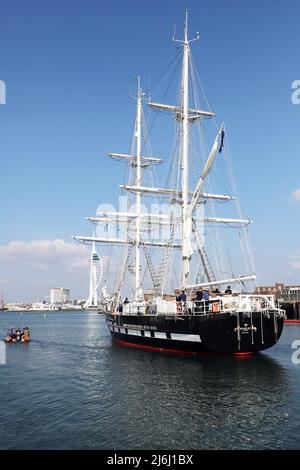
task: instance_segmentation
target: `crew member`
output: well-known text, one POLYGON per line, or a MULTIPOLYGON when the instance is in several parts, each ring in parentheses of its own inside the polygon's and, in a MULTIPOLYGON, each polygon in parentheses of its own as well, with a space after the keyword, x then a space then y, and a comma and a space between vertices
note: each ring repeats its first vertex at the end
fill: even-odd
POLYGON ((185 302, 187 299, 187 298, 186 294, 184 290, 182 290, 180 295, 177 298, 176 296, 176 301, 181 301, 185 302))

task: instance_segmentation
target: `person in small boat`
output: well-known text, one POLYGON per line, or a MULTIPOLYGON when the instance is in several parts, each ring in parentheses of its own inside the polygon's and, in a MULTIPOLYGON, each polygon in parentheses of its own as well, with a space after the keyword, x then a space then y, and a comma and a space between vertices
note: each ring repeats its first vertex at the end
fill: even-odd
POLYGON ((22 330, 21 340, 22 342, 26 342, 29 341, 30 337, 30 332, 28 327, 24 327, 22 330))
POLYGON ((12 341, 15 342, 17 341, 17 337, 16 330, 17 329, 13 328, 12 327, 11 332, 12 341))
POLYGON ((13 331, 11 327, 10 329, 8 329, 6 334, 5 341, 8 342, 12 342, 13 336, 13 331))
POLYGON ((232 294, 232 290, 230 286, 227 286, 227 289, 225 290, 225 294, 230 295, 232 294))
POLYGON ((17 328, 15 334, 16 332, 16 338, 17 342, 20 342, 22 337, 22 332, 20 328, 17 328))

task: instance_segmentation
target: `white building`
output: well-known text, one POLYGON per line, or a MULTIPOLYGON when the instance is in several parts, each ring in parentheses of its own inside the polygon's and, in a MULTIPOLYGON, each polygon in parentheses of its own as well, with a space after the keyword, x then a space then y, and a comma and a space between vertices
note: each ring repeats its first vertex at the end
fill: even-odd
POLYGON ((61 288, 52 288, 50 291, 50 303, 53 304, 64 304, 69 302, 70 300, 70 290, 71 289, 59 287, 61 288))
POLYGON ((90 262, 90 281, 89 296, 87 300, 84 305, 85 308, 93 307, 97 307, 99 302, 99 295, 98 291, 99 287, 102 277, 102 264, 101 259, 98 254, 96 250, 95 244, 93 241, 90 262))

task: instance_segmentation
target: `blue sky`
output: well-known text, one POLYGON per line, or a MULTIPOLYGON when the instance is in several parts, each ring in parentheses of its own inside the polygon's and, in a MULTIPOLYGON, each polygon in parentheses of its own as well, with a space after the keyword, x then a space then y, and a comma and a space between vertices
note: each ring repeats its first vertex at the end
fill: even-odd
POLYGON ((174 24, 181 35, 185 7, 190 10, 190 32, 200 31, 200 42, 193 47, 193 56, 211 106, 226 123, 237 183, 243 209, 255 221, 250 232, 260 283, 280 281, 300 284, 299 201, 292 201, 291 194, 300 187, 299 131, 300 107, 291 103, 291 83, 300 78, 299 61, 299 26, 300 4, 298 0, 254 0, 250 2, 239 0, 148 0, 142 1, 50 0, 0 0, 0 79, 5 81, 7 89, 7 103, 0 106, 0 212, 1 220, 0 243, 0 289, 8 300, 44 297, 52 284, 70 286, 75 297, 86 295, 88 275, 82 251, 76 255, 69 246, 71 234, 90 234, 90 227, 83 217, 93 214, 101 201, 116 201, 116 187, 122 180, 124 170, 103 157, 109 150, 125 151, 129 149, 134 106, 127 91, 135 86, 135 76, 140 73, 145 83, 154 82, 177 52, 171 39, 174 24), (49 245, 41 247, 39 240, 65 240, 66 246, 49 245))

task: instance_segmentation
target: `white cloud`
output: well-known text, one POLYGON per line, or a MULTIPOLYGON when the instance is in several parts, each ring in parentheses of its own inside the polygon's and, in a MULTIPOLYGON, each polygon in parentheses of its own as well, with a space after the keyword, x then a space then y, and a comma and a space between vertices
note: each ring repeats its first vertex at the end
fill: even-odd
POLYGON ((300 202, 300 188, 299 188, 295 190, 294 190, 291 195, 291 198, 293 202, 300 202))
POLYGON ((64 266, 74 269, 78 269, 87 268, 89 261, 90 247, 69 242, 59 239, 53 240, 34 240, 30 242, 17 241, 13 241, 5 245, 0 246, 0 261, 7 261, 18 264, 28 264, 38 269, 45 269, 51 265, 59 265, 64 264, 64 266))
POLYGON ((9 281, 8 280, 4 278, 0 278, 0 286, 1 284, 5 284, 9 281))
MULTIPOLYGON (((65 241, 61 239, 53 240, 33 240, 29 242, 19 241, 12 241, 5 245, 0 245, 0 293, 2 289, 6 302, 19 301, 31 301, 46 298, 49 294, 51 287, 62 286, 71 288, 71 298, 84 298, 88 295, 90 270, 89 266, 91 250, 91 246, 65 241)), ((119 262, 113 258, 102 254, 100 247, 98 251, 101 257, 103 268, 103 276, 108 280, 114 277, 114 272, 119 262)))
POLYGON ((300 270, 300 254, 296 254, 294 255, 290 255, 287 257, 289 261, 288 262, 288 266, 293 269, 296 270, 300 270))

